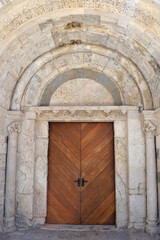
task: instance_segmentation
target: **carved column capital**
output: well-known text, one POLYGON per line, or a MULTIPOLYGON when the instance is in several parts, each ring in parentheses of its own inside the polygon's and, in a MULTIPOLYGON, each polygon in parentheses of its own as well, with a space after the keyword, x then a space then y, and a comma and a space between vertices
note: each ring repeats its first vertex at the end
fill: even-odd
POLYGON ((147 121, 144 121, 144 129, 146 136, 150 137, 154 137, 155 135, 156 130, 156 126, 149 120, 145 120, 147 121))
POLYGON ((17 122, 12 122, 8 127, 8 131, 9 135, 12 135, 21 131, 21 127, 20 122, 16 121, 17 122))

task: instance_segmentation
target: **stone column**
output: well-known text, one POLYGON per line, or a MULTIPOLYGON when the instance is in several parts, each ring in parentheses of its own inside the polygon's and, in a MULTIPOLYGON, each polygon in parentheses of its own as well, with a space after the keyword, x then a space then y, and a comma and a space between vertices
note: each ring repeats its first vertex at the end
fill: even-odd
POLYGON ((6 126, 6 110, 4 108, 0 107, 0 232, 3 231, 4 223, 4 204, 5 182, 5 177, 6 159, 6 153, 7 149, 6 138, 6 128, 3 126, 6 126))
POLYGON ((32 225, 33 215, 33 209, 34 187, 34 179, 35 157, 35 125, 36 113, 34 112, 25 112, 25 117, 22 123, 21 132, 19 136, 18 151, 17 177, 17 198, 16 196, 17 204, 17 219, 20 227, 27 227, 32 225))
POLYGON ((148 120, 144 122, 144 128, 146 139, 146 162, 147 182, 147 220, 146 231, 150 233, 156 233, 157 231, 157 222, 158 218, 157 213, 157 190, 156 171, 156 167, 155 148, 155 139, 154 139, 156 128, 154 124, 150 121, 148 120))
POLYGON ((10 124, 8 128, 9 135, 8 140, 8 146, 7 163, 6 182, 6 186, 5 205, 5 225, 7 228, 11 228, 15 226, 15 220, 14 222, 15 216, 15 200, 16 180, 16 172, 17 152, 17 147, 18 133, 20 130, 20 126, 19 122, 14 122, 10 124))
POLYGON ((139 118, 139 114, 138 110, 133 110, 135 111, 128 111, 128 205, 129 209, 128 228, 145 229, 146 217, 146 194, 145 183, 146 179, 145 172, 145 141, 144 137, 143 130, 140 119, 139 118))
POLYGON ((128 186, 127 177, 127 122, 125 121, 114 121, 114 132, 115 152, 115 170, 116 176, 115 174, 116 184, 116 224, 118 228, 125 228, 127 227, 128 219, 128 194, 127 190, 128 186))
POLYGON ((35 225, 40 224, 44 224, 45 222, 47 202, 47 181, 48 161, 48 122, 46 121, 37 121, 36 124, 36 152, 35 169, 34 190, 34 223, 35 225))

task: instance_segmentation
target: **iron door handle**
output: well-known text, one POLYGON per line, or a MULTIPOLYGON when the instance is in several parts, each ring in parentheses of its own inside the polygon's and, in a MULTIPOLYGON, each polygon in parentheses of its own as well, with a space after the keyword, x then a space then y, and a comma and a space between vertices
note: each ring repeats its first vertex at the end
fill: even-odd
POLYGON ((85 181, 83 177, 82 179, 82 186, 84 186, 85 182, 89 182, 86 180, 85 181))
POLYGON ((77 187, 78 186, 79 188, 80 184, 80 178, 78 178, 78 180, 73 181, 78 183, 77 187))

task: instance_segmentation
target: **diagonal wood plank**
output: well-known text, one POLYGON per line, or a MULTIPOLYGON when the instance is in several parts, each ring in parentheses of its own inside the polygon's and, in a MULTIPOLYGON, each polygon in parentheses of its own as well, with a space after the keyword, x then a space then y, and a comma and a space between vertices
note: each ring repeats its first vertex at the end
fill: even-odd
POLYGON ((95 148, 91 149, 91 151, 89 151, 87 155, 86 155, 85 151, 84 153, 82 148, 81 155, 81 160, 84 165, 87 165, 92 159, 97 157, 105 147, 108 148, 110 142, 111 145, 113 142, 112 136, 111 135, 107 135, 103 140, 99 142, 95 148))
POLYGON ((115 191, 113 191, 110 195, 106 197, 102 203, 100 203, 98 207, 90 214, 84 219, 83 220, 83 224, 95 224, 93 223, 97 222, 97 224, 103 225, 104 223, 108 225, 110 224, 114 224, 114 220, 113 223, 110 218, 113 214, 115 218, 115 208, 114 204, 115 198, 115 191))
POLYGON ((114 144, 113 123, 98 123, 102 125, 100 126, 88 129, 86 125, 83 129, 87 131, 87 134, 84 134, 83 142, 80 144, 84 147, 81 148, 81 175, 88 181, 85 185, 81 190, 81 224, 115 224, 115 195, 114 156, 114 144))
MULTIPOLYGON (((94 128, 95 128, 99 125, 99 127, 103 127, 99 124, 97 125, 97 123, 81 123, 81 145, 83 143, 84 145, 85 141, 85 140, 88 134, 91 134, 89 133, 93 130, 94 133, 94 128)), ((91 137, 90 139, 92 139, 91 137)), ((87 142, 86 143, 87 145, 87 142)), ((82 145, 81 146, 82 148, 82 145)))
MULTIPOLYGON (((55 125, 53 125, 50 130, 51 131, 55 134, 53 134, 50 135, 51 140, 49 141, 53 142, 55 142, 51 139, 55 136, 60 139, 61 142, 68 147, 73 154, 80 160, 80 129, 79 132, 79 138, 77 135, 76 139, 77 138, 78 145, 76 146, 74 141, 75 139, 73 138, 72 140, 72 134, 68 135, 70 136, 68 138, 66 133, 65 135, 61 128, 61 132, 59 129, 59 125, 53 126, 55 125)), ((69 129, 68 132, 70 132, 69 129)))
POLYGON ((67 157, 71 160, 73 164, 75 164, 79 169, 80 158, 79 160, 80 152, 81 151, 77 151, 77 153, 78 157, 74 155, 73 151, 67 146, 65 144, 60 138, 54 135, 54 137, 53 135, 51 139, 54 143, 54 145, 56 145, 59 149, 60 147, 61 152, 63 152, 66 156, 67 157))
POLYGON ((64 138, 66 140, 72 144, 70 145, 74 145, 76 148, 80 149, 80 140, 79 136, 80 132, 80 126, 78 131, 78 127, 76 130, 74 126, 75 125, 81 125, 78 123, 54 123, 53 127, 55 131, 57 128, 58 133, 61 135, 62 139, 64 138))
MULTIPOLYGON (((81 194, 85 193, 84 194, 86 193, 86 196, 83 197, 81 204, 81 214, 82 224, 85 224, 85 222, 83 222, 94 210, 96 215, 96 211, 95 211, 104 200, 111 195, 113 190, 113 186, 110 184, 107 186, 102 187, 103 181, 100 181, 96 186, 96 182, 93 182, 93 185, 92 184, 88 186, 89 187, 81 194), (92 186, 95 185, 93 190, 92 191, 88 188, 94 187, 92 186)), ((110 205, 107 210, 107 205, 105 205, 103 211, 107 212, 106 213, 105 217, 107 221, 108 216, 109 217, 110 217, 109 212, 111 205, 110 205)), ((94 224, 99 224, 98 216, 95 215, 95 219, 97 219, 94 224)), ((113 204, 114 206, 114 212, 115 210, 115 200, 113 204)), ((109 173, 111 174, 109 175, 113 177, 113 174, 109 173)), ((109 223, 112 224, 114 223, 109 223)), ((102 222, 101 224, 103 224, 102 222)))
MULTIPOLYGON (((104 130, 104 125, 100 123, 91 123, 89 124, 88 122, 88 126, 83 130, 81 130, 81 149, 85 149, 83 148, 86 147, 90 142, 90 141, 94 142, 94 138, 96 138, 99 133, 103 130, 104 130), (87 128, 87 132, 86 130, 87 128)), ((82 123, 81 125, 83 125, 82 123)))
POLYGON ((109 153, 105 147, 105 151, 103 151, 99 157, 95 159, 95 158, 91 161, 90 162, 88 165, 83 168, 83 171, 81 175, 84 179, 86 175, 87 176, 86 180, 88 181, 83 188, 83 191, 100 173, 111 163, 108 161, 106 161, 106 157, 109 158, 113 158, 113 151, 109 151, 109 153))
POLYGON ((72 123, 50 123, 49 138, 48 166, 48 181, 47 204, 47 213, 46 222, 49 223, 74 224, 80 224, 80 190, 77 186, 77 183, 73 182, 80 176, 80 123, 70 124, 72 123))
POLYGON ((114 174, 110 167, 107 166, 90 184, 89 182, 87 186, 81 193, 81 199, 82 215, 86 215, 87 216, 98 206, 100 202, 104 201, 105 198, 113 191, 112 180, 114 174), (106 173, 107 177, 105 175, 106 173))

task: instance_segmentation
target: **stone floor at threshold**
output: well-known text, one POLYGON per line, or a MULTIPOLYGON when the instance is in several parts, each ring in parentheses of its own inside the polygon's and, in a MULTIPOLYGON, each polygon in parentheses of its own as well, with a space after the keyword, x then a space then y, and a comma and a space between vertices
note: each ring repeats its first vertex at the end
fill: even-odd
POLYGON ((31 229, 26 230, 22 229, 14 232, 0 234, 0 240, 160 240, 160 236, 159 235, 153 236, 150 235, 141 231, 129 230, 130 231, 120 230, 104 226, 69 226, 61 227, 57 225, 54 225, 50 226, 46 226, 41 228, 31 229))

